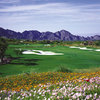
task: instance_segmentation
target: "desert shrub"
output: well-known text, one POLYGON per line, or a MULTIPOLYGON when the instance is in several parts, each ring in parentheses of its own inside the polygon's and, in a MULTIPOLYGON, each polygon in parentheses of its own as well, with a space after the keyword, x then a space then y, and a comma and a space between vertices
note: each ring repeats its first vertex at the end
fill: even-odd
POLYGON ((15 51, 16 55, 21 55, 23 51, 24 50, 16 50, 15 48, 14 53, 15 51))
POLYGON ((58 72, 73 72, 71 70, 62 66, 61 65, 57 71, 58 72))
POLYGON ((96 46, 100 46, 100 41, 96 41, 95 44, 96 46))

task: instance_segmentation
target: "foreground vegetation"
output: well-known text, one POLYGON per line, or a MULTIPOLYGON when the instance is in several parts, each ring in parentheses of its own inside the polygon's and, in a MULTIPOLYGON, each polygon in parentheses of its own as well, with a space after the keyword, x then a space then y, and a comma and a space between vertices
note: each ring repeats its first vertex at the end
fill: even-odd
POLYGON ((37 73, 25 74, 14 76, 4 78, 0 78, 0 99, 3 100, 60 100, 58 99, 65 100, 100 100, 100 72, 84 73, 72 73, 52 72, 46 72, 42 73, 37 73))

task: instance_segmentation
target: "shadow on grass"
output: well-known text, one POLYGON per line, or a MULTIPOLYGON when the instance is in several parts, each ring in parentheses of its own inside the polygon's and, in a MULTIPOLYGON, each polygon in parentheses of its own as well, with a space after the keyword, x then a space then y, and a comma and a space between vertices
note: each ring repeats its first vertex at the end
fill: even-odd
POLYGON ((39 61, 39 59, 26 59, 23 61, 39 61))
POLYGON ((22 65, 37 65, 39 64, 33 63, 8 63, 11 64, 22 65))
POLYGON ((0 75, 3 75, 5 73, 1 73, 0 71, 0 75))
POLYGON ((14 60, 8 64, 12 64, 21 65, 39 65, 35 62, 39 61, 39 59, 23 59, 19 58, 19 59, 14 60))

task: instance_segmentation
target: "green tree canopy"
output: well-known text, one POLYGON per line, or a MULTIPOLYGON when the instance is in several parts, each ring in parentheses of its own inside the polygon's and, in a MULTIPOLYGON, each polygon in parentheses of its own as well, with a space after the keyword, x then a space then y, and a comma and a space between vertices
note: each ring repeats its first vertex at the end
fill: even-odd
POLYGON ((4 38, 0 38, 0 62, 3 63, 3 60, 5 53, 6 50, 8 45, 5 39, 4 38))

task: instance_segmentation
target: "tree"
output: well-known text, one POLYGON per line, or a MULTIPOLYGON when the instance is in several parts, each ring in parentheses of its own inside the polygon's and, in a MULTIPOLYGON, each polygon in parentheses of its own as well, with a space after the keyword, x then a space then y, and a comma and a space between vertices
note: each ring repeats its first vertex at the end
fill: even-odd
POLYGON ((0 38, 0 62, 3 63, 4 61, 4 59, 3 59, 5 55, 5 51, 6 51, 8 45, 5 39, 4 38, 0 38))
POLYGON ((100 40, 99 40, 95 42, 96 47, 97 46, 100 46, 100 40))

